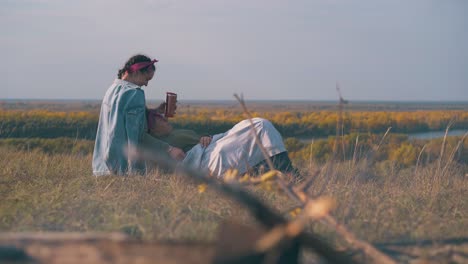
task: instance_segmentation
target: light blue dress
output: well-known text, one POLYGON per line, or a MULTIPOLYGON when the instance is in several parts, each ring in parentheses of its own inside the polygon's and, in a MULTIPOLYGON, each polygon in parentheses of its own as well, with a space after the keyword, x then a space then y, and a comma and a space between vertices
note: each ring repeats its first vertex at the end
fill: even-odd
MULTIPOLYGON (((93 174, 97 176, 113 174, 121 175, 132 174, 142 174, 146 173, 146 163, 136 155, 130 155, 138 152, 136 151, 141 144, 145 137, 152 137, 147 134, 145 95, 143 90, 138 86, 124 80, 116 79, 107 91, 102 102, 98 127, 96 137, 92 164, 93 174)), ((156 142, 154 148, 167 149, 170 145, 152 138, 153 143, 156 142)))

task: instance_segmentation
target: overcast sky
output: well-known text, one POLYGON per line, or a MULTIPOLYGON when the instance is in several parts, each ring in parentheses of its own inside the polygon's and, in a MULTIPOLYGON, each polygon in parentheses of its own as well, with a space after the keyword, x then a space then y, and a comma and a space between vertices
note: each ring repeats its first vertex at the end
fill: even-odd
POLYGON ((0 98, 89 99, 101 99, 125 61, 135 53, 142 53, 159 60, 155 77, 145 89, 147 99, 162 99, 166 90, 178 93, 180 99, 233 99, 233 93, 242 93, 246 99, 283 100, 334 100, 338 97, 334 86, 339 82, 343 96, 351 100, 419 100, 442 101, 447 100, 468 101, 468 0, 462 0, 206 0, 0 0, 0 77, 3 82, 0 88, 0 98))

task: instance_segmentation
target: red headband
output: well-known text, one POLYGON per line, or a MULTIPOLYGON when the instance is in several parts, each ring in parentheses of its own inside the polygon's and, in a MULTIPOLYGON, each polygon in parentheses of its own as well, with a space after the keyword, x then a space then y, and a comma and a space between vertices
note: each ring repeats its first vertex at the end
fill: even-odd
POLYGON ((131 72, 135 72, 142 69, 154 64, 155 63, 159 61, 155 59, 151 60, 153 61, 142 62, 136 63, 130 66, 128 70, 126 71, 131 72))

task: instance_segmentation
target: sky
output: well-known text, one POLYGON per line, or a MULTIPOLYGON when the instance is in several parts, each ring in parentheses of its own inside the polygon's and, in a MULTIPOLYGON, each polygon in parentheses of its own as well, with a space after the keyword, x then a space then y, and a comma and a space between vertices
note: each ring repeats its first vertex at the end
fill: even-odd
POLYGON ((0 55, 3 60, 0 64, 0 98, 61 99, 101 99, 128 58, 140 53, 159 60, 155 77, 144 89, 148 100, 163 99, 167 91, 178 93, 180 100, 234 100, 233 93, 241 94, 248 100, 337 100, 337 82, 344 98, 349 100, 408 101, 468 101, 468 0, 208 0, 4 0, 0 0, 0 55))

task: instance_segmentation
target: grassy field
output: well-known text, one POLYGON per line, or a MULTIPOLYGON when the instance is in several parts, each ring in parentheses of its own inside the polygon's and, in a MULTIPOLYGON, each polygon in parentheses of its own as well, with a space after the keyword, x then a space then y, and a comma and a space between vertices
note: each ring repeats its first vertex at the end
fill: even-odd
MULTIPOLYGON (((133 236, 145 239, 168 239, 211 240, 215 238, 217 225, 224 219, 232 219, 244 223, 254 223, 253 219, 243 208, 219 194, 209 190, 200 194, 196 184, 191 180, 175 174, 163 174, 156 172, 146 177, 118 177, 114 176, 95 178, 90 171, 91 156, 72 154, 46 154, 40 151, 19 151, 12 148, 2 147, 0 154, 0 231, 123 231, 133 236)), ((443 239, 457 237, 468 237, 468 230, 467 167, 446 161, 439 167, 437 162, 420 167, 399 168, 390 162, 381 162, 370 166, 363 161, 358 164, 344 162, 335 164, 332 170, 317 177, 309 194, 313 197, 324 195, 335 197, 338 205, 332 214, 360 238, 374 243, 428 239, 443 239)), ((265 184, 258 187, 249 187, 254 193, 272 207, 287 215, 294 203, 274 185, 265 184)), ((309 227, 333 240, 335 236, 334 232, 316 222, 309 227)), ((314 163, 300 169, 306 174, 318 167, 314 163)))
MULTIPOLYGON (((198 184, 186 176, 176 174, 167 174, 156 171, 146 176, 122 177, 115 176, 93 177, 91 170, 91 156, 93 141, 76 138, 12 138, 0 139, 0 232, 47 231, 107 232, 119 231, 144 240, 167 240, 216 241, 218 226, 226 219, 250 225, 257 225, 253 217, 240 205, 211 189, 201 192, 198 184)), ((359 149, 356 138, 349 135, 342 136, 340 143, 348 142, 343 153, 337 155, 339 161, 328 163, 329 167, 317 176, 307 194, 313 198, 324 196, 332 197, 338 206, 331 212, 332 216, 360 239, 378 245, 393 243, 408 243, 421 246, 424 241, 443 241, 460 238, 464 241, 468 240, 468 164, 466 160, 467 138, 455 137, 426 141, 397 140, 400 135, 384 137, 370 133, 359 135, 359 149), (380 148, 377 153, 372 151, 378 143, 380 148), (381 146, 379 141, 384 138, 385 142, 381 146)), ((314 172, 322 168, 332 154, 333 138, 317 140, 311 144, 302 143, 295 138, 289 138, 285 141, 294 163, 306 178, 311 177, 314 172)), ((255 186, 245 187, 268 205, 287 217, 292 219, 295 203, 271 181, 255 186)), ((348 246, 335 230, 318 222, 310 222, 307 227, 342 248, 348 246)), ((468 241, 465 245, 461 255, 465 256, 468 248, 468 241)), ((430 257, 431 249, 427 249, 422 254, 430 257)))

